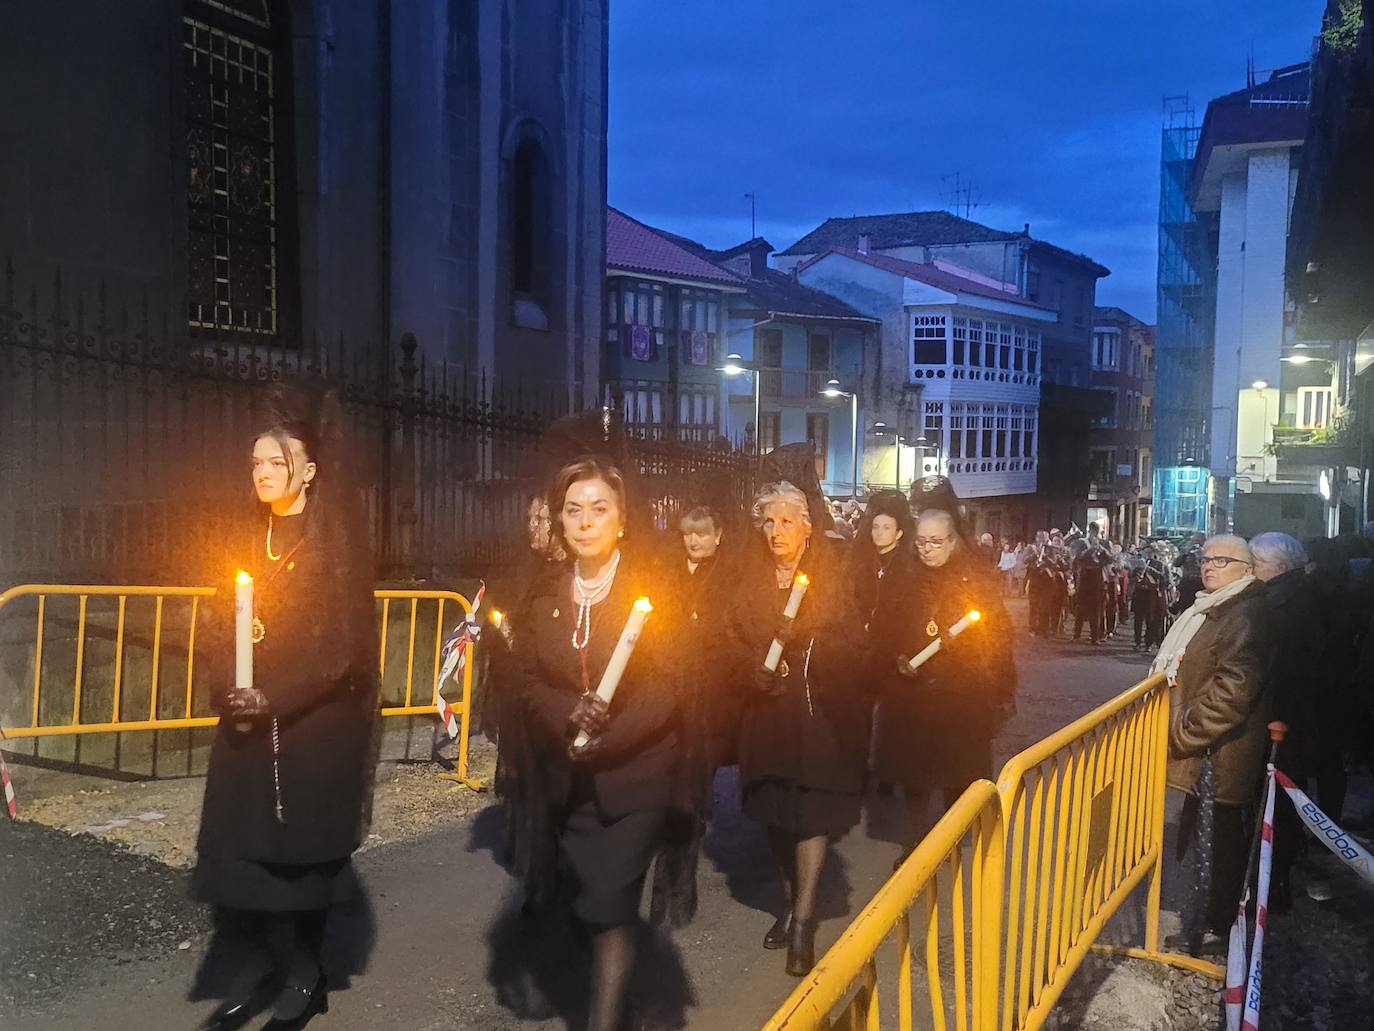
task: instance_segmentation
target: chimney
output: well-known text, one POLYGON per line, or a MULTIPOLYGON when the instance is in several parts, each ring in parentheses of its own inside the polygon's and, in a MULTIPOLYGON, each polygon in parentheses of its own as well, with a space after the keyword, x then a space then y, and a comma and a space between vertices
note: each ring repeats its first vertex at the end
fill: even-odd
POLYGON ((858 241, 858 245, 857 249, 859 254, 868 256, 870 247, 870 239, 869 234, 860 234, 858 241))
POLYGON ((1030 238, 1030 222, 1024 223, 1023 235, 1030 238))
POLYGON ((749 275, 753 278, 761 278, 769 267, 768 258, 770 251, 769 245, 761 238, 755 238, 751 243, 749 254, 750 260, 749 275))

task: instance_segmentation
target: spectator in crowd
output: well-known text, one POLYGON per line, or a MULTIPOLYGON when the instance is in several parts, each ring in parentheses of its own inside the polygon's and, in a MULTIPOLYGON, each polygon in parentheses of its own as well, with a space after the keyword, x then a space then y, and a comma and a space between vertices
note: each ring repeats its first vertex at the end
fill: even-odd
POLYGON ((1185 793, 1178 838, 1180 861, 1191 845, 1199 814, 1199 781, 1205 757, 1213 761, 1215 802, 1211 857, 1211 885, 1204 913, 1187 914, 1184 933, 1171 944, 1186 943, 1193 953, 1223 948, 1242 893, 1250 837, 1246 809, 1256 801, 1265 755, 1272 683, 1269 674, 1271 636, 1263 587, 1254 574, 1254 558, 1244 538, 1220 534, 1205 541, 1199 560, 1203 589, 1168 632, 1151 669, 1166 674, 1172 688, 1167 784, 1185 793))
MULTIPOLYGON (((1289 730, 1277 753, 1277 766, 1302 787, 1326 738, 1316 716, 1324 707, 1321 697, 1330 690, 1321 672, 1324 635, 1319 599, 1307 571, 1308 556, 1300 541, 1284 533, 1272 532, 1258 535, 1251 542, 1255 577, 1265 584, 1264 598, 1271 626, 1283 634, 1283 647, 1274 648, 1270 671, 1274 717, 1286 724, 1289 730)), ((1304 833, 1292 806, 1276 806, 1274 856, 1269 909, 1284 913, 1291 905, 1289 874, 1303 842, 1304 833)))

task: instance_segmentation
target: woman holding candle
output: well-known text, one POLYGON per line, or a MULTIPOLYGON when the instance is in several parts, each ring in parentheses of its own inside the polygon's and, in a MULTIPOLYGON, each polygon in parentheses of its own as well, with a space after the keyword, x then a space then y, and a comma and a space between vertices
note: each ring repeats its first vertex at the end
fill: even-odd
POLYGON ((607 460, 589 456, 559 470, 548 496, 555 534, 572 559, 559 576, 541 579, 526 611, 527 626, 517 630, 517 648, 523 671, 522 697, 527 710, 536 769, 526 775, 542 778, 537 795, 547 800, 547 845, 532 850, 533 861, 556 865, 569 875, 573 911, 591 933, 593 968, 588 1029, 614 1031, 621 1026, 635 953, 636 925, 646 873, 667 832, 672 812, 682 801, 679 762, 681 724, 677 674, 665 660, 664 623, 651 617, 650 606, 670 599, 654 597, 652 569, 640 556, 624 551, 628 512, 623 474, 607 460), (620 666, 616 652, 627 659, 609 703, 597 691, 620 666), (622 642, 630 618, 638 618, 643 627, 627 655, 622 642))
POLYGON ((853 583, 858 611, 866 626, 871 623, 874 613, 893 604, 894 599, 906 590, 915 569, 916 560, 910 542, 913 535, 913 523, 908 499, 898 490, 890 489, 877 492, 869 497, 857 543, 853 583))
MULTIPOLYGON (((226 641, 206 643, 206 663, 223 671, 219 684, 212 683, 212 703, 221 716, 210 755, 192 889, 196 897, 216 905, 223 936, 216 945, 236 957, 232 988, 205 1026, 218 1029, 240 1028, 275 995, 270 1029, 300 1028, 327 1006, 320 954, 327 908, 357 891, 349 859, 367 833, 377 746, 377 649, 370 557, 356 494, 341 480, 344 464, 328 432, 336 402, 332 395, 288 395, 283 388, 271 393, 272 411, 251 445, 252 484, 259 502, 232 560, 251 578, 251 645, 237 665, 232 688, 223 688, 235 649, 226 641)), ((223 594, 248 596, 247 577, 235 593, 226 575, 223 594)))
POLYGON ((865 770, 869 717, 852 659, 861 652, 862 631, 853 606, 853 592, 829 549, 812 547, 813 523, 807 496, 788 481, 766 484, 754 501, 751 515, 768 551, 739 579, 727 624, 732 635, 733 665, 747 677, 740 740, 740 776, 744 812, 767 828, 769 841, 784 882, 781 912, 764 937, 764 948, 787 948, 787 973, 802 977, 814 964, 817 890, 829 839, 845 834, 858 820, 865 770))
POLYGON ((996 572, 958 536, 955 520, 942 509, 921 512, 914 537, 919 564, 908 593, 877 613, 869 634, 876 658, 888 667, 880 682, 874 773, 880 780, 903 786, 910 807, 914 842, 920 840, 931 824, 926 815, 931 791, 942 790, 947 808, 973 780, 993 775, 991 742, 1012 701, 1016 681, 1011 648, 1011 628, 1002 603, 996 572), (910 659, 938 638, 942 647, 916 670, 911 669, 910 659))

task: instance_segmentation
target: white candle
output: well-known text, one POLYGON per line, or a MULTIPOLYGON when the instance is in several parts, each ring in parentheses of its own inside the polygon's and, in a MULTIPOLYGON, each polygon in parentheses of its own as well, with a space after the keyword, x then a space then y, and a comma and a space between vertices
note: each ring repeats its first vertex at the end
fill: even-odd
POLYGON ((254 613, 254 580, 246 571, 240 570, 237 574, 235 582, 235 688, 241 690, 253 688, 253 655, 252 628, 254 613))
MULTIPOLYGON (((640 597, 634 603, 616 646, 603 673, 595 693, 600 698, 609 705, 615 695, 618 685, 636 645, 645 622, 652 611, 652 605, 647 597, 640 597)), ((586 745, 590 739, 584 731, 580 731, 574 741, 574 748, 580 748, 586 745)))
MULTIPOLYGON (((252 576, 241 569, 235 577, 235 688, 239 690, 251 689, 253 685, 253 652, 254 582, 252 576)), ((252 729, 251 723, 242 721, 235 724, 235 729, 244 732, 252 729)))
MULTIPOLYGON (((937 637, 908 662, 908 666, 913 672, 922 665, 941 649, 942 641, 941 637, 937 637)), ((957 637, 971 625, 981 620, 981 613, 975 609, 968 612, 949 628, 947 636, 951 638, 957 637)))
MULTIPOLYGON (((809 586, 809 579, 805 573, 798 572, 794 578, 789 596, 783 612, 784 619, 791 620, 795 618, 799 609, 801 602, 809 586)), ((776 671, 783 652, 783 643, 774 637, 764 661, 764 668, 770 672, 776 671)))

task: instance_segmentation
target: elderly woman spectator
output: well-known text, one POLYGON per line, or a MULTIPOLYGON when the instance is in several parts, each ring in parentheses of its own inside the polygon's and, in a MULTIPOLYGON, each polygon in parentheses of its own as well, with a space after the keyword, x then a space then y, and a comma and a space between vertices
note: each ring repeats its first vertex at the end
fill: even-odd
POLYGON ((1255 803, 1264 761, 1271 697, 1269 613, 1263 587, 1254 574, 1254 556, 1244 538, 1222 534, 1206 540, 1199 559, 1202 589, 1168 632, 1151 669, 1166 674, 1172 690, 1167 784, 1186 793, 1179 826, 1179 859, 1187 851, 1199 814, 1199 779, 1207 756, 1213 761, 1215 805, 1211 855, 1212 879, 1204 914, 1191 914, 1193 931, 1182 938, 1192 950, 1221 948, 1237 911, 1247 864, 1248 831, 1244 808, 1255 803), (1197 916, 1206 921, 1199 929, 1197 916))

